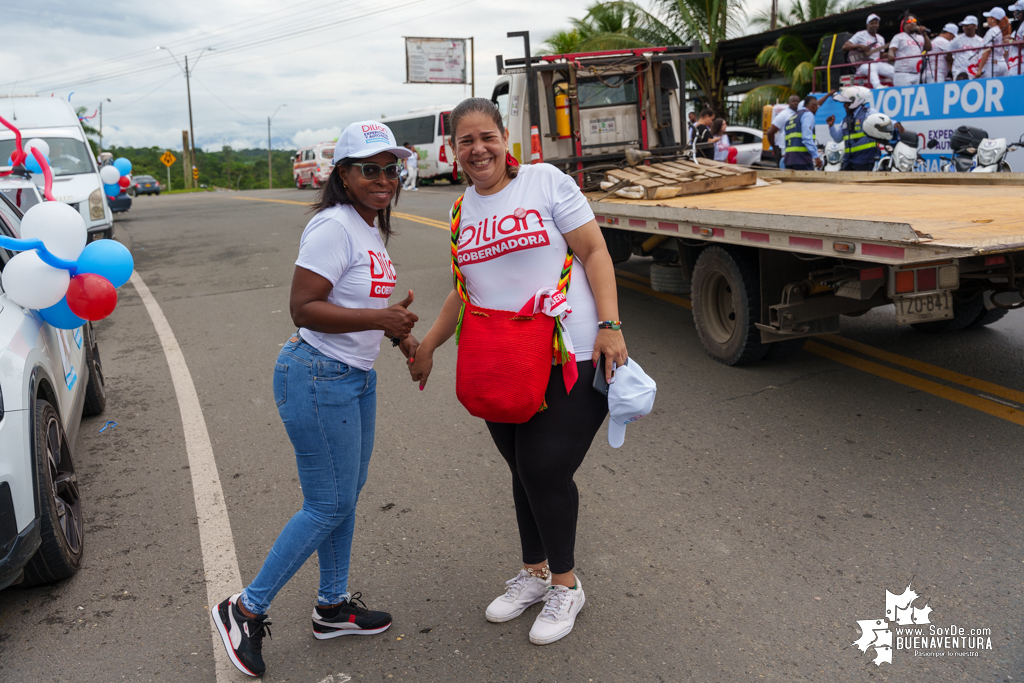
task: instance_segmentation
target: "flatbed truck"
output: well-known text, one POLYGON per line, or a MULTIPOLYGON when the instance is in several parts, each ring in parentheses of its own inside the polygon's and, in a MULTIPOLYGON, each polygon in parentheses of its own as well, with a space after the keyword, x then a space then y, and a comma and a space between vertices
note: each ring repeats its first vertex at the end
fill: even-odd
POLYGON ((877 307, 894 305, 897 324, 909 324, 924 332, 947 332, 993 323, 1024 303, 1024 174, 1003 174, 998 185, 966 181, 961 173, 942 183, 942 176, 887 179, 872 173, 871 182, 856 182, 858 174, 808 173, 805 179, 791 172, 789 178, 766 186, 658 200, 632 200, 597 192, 587 194, 616 264, 635 254, 653 255, 659 278, 652 277, 652 287, 661 282, 688 283, 695 327, 709 356, 727 365, 738 365, 797 350, 807 337, 838 332, 840 316, 857 316, 877 307), (851 175, 853 180, 821 182, 823 175, 851 175))

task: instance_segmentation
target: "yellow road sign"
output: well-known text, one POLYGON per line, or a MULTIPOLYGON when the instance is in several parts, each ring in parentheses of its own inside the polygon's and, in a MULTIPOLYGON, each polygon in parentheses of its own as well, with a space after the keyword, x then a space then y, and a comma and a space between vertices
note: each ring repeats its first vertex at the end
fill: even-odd
POLYGON ((176 157, 167 149, 164 154, 160 158, 160 160, 165 166, 169 167, 176 161, 176 157))
POLYGON ((198 179, 199 175, 199 172, 197 168, 193 166, 193 170, 192 173, 193 179, 198 179))

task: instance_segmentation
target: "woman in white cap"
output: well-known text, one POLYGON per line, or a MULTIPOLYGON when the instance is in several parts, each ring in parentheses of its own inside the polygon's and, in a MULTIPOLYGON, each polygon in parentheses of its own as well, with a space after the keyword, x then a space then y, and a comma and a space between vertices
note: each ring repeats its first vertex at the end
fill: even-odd
POLYGON ((988 12, 983 12, 988 28, 983 39, 983 47, 986 48, 981 54, 978 64, 978 73, 976 77, 999 77, 1008 75, 1004 55, 1004 50, 1001 46, 1005 38, 1009 38, 1010 26, 1006 13, 1001 7, 994 7, 988 12))
MULTIPOLYGON (((582 584, 573 571, 579 496, 573 479, 608 411, 608 398, 593 387, 599 357, 606 359, 605 380, 615 364, 622 365, 628 355, 618 319, 617 293, 613 265, 594 215, 575 180, 552 165, 541 163, 520 167, 507 150, 508 133, 499 110, 489 99, 470 98, 457 105, 449 114, 449 143, 471 184, 452 212, 454 287, 430 331, 426 334, 411 366, 413 379, 424 386, 431 371, 434 350, 461 329, 457 386, 465 380, 474 386, 488 382, 468 364, 474 347, 466 348, 469 325, 486 326, 473 312, 495 319, 553 317, 567 308, 556 358, 552 359, 551 327, 541 327, 539 363, 521 363, 515 371, 539 380, 540 400, 525 410, 525 420, 499 415, 484 418, 492 439, 511 470, 512 492, 521 541, 522 567, 485 611, 486 620, 506 623, 537 602, 546 603, 531 627, 530 641, 542 646, 568 635, 585 600, 582 584)), ((500 337, 476 347, 479 359, 517 353, 521 347, 511 337, 500 337)), ((508 393, 527 393, 516 377, 507 383, 508 393)))
POLYGON ((968 14, 960 24, 963 30, 950 44, 950 53, 947 58, 951 64, 952 80, 967 80, 976 76, 979 51, 983 44, 983 38, 976 34, 978 23, 977 17, 968 14))
POLYGON ((412 153, 396 144, 391 129, 376 121, 363 121, 347 126, 335 146, 332 172, 312 208, 316 212, 302 234, 290 295, 290 312, 298 331, 283 345, 274 368, 273 389, 277 406, 294 449, 304 502, 277 538, 256 578, 242 591, 213 606, 211 612, 231 662, 245 675, 260 676, 265 670, 261 646, 270 621, 266 615, 274 596, 315 551, 319 559, 320 585, 312 617, 314 638, 381 633, 392 624, 389 613, 368 610, 359 597, 348 592, 348 575, 357 499, 367 476, 375 434, 376 376, 373 366, 384 337, 390 338, 409 357, 418 345, 410 333, 417 317, 408 310, 414 294, 389 308, 388 299, 396 284, 395 269, 385 247, 391 232, 391 206, 398 198, 401 161, 412 153))
POLYGON ((955 24, 947 23, 939 34, 931 42, 931 48, 924 67, 925 75, 925 81, 931 83, 940 83, 948 80, 949 72, 949 62, 945 53, 949 51, 951 42, 959 32, 958 28, 955 24))

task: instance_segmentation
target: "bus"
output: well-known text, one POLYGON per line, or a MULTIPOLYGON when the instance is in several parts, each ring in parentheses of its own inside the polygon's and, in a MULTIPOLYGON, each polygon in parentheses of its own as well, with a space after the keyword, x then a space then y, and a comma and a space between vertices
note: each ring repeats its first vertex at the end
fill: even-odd
POLYGON ((452 182, 452 164, 454 157, 450 148, 446 148, 445 141, 448 115, 453 106, 416 109, 405 114, 382 118, 382 122, 391 129, 398 144, 411 143, 416 149, 419 159, 419 180, 447 179, 452 182))

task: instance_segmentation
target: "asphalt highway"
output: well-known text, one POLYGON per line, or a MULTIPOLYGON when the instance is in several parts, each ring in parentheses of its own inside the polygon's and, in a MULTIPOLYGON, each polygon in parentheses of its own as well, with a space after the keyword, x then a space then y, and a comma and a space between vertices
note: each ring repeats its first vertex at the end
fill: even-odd
MULTIPOLYGON (((1023 625, 1024 313, 1011 314, 991 327, 935 337, 895 326, 891 308, 844 320, 840 336, 814 341, 793 357, 736 368, 723 367, 703 353, 684 297, 654 293, 646 279, 650 261, 635 258, 620 267, 620 311, 629 352, 659 384, 654 413, 629 427, 623 448, 609 448, 603 427, 576 478, 582 497, 576 563, 588 600, 570 637, 540 648, 526 637, 539 605, 505 625, 486 623, 482 611, 520 567, 509 474, 480 420, 470 417, 454 397, 454 344, 439 349, 430 381, 423 393, 410 380, 400 353, 385 344, 378 362, 377 444, 358 509, 350 585, 370 607, 394 613, 393 628, 379 636, 316 641, 309 625, 318 580, 315 555, 279 594, 271 609, 273 637, 265 641, 266 681, 632 682, 637 681, 1018 681, 1024 678, 1023 625), (887 608, 909 609, 906 626, 923 631, 987 629, 981 649, 907 641, 895 630, 868 635, 878 645, 861 652, 862 620, 885 620, 887 608), (891 635, 891 663, 872 663, 891 635), (919 597, 886 601, 909 586, 919 597)), ((86 522, 86 556, 80 573, 61 584, 0 591, 0 682, 237 681, 241 676, 217 674, 203 567, 222 560, 204 556, 193 489, 200 486, 186 452, 186 432, 165 351, 137 287, 122 287, 118 309, 96 327, 110 396, 104 416, 84 420, 76 448, 86 522)), ((274 359, 294 329, 288 314, 288 289, 312 191, 287 190, 139 197, 116 229, 176 338, 195 387, 230 522, 217 530, 233 547, 242 583, 252 579, 281 528, 302 503, 294 459, 270 389, 274 359)), ((446 213, 459 190, 441 185, 402 195, 396 234, 389 246, 401 294, 412 288, 422 337, 451 287, 446 213)))

